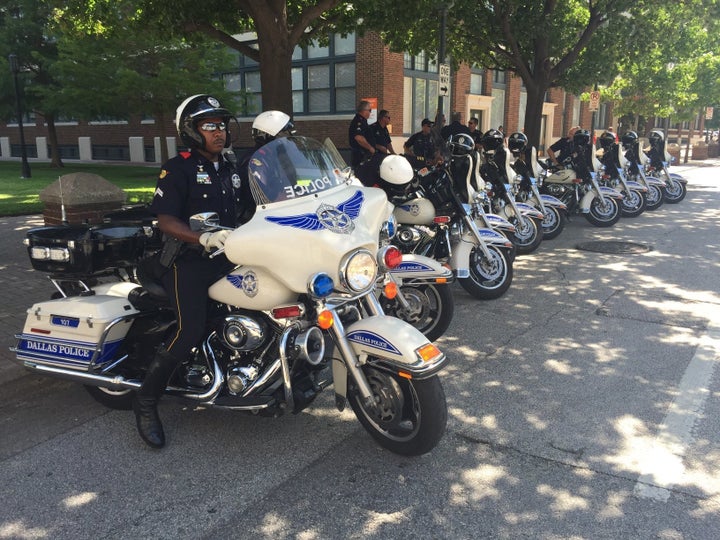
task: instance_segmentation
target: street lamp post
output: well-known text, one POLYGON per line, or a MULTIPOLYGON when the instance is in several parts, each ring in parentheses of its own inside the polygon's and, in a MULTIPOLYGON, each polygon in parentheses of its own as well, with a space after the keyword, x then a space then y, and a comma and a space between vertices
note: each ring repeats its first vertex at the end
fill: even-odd
POLYGON ((9 54, 9 60, 10 68, 13 75, 14 85, 15 89, 18 120, 21 148, 22 172, 21 178, 31 178, 31 173, 28 161, 27 156, 22 117, 22 111, 20 93, 17 76, 19 71, 19 68, 17 60, 17 55, 13 54, 9 54))

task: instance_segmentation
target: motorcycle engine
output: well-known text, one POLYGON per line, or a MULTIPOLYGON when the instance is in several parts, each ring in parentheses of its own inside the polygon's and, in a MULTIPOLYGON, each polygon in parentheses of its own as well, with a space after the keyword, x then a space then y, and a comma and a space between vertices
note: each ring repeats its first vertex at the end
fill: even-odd
POLYGON ((223 344, 231 350, 244 352, 256 350, 266 342, 267 327, 264 321, 239 313, 231 313, 222 320, 220 326, 217 330, 217 334, 221 336, 223 344))
POLYGON ((559 184, 545 183, 545 187, 548 193, 549 194, 559 198, 564 194, 566 190, 565 186, 559 184))
POLYGON ((401 225, 393 239, 393 243, 397 245, 403 253, 413 252, 418 244, 430 236, 429 232, 425 227, 421 227, 401 225))

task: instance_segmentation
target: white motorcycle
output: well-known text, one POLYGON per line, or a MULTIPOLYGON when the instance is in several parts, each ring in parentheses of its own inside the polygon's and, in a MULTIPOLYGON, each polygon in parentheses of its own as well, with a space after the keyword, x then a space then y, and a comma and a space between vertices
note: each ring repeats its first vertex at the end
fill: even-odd
MULTIPOLYGON (((258 209, 250 221, 231 232, 224 246, 228 269, 209 289, 212 306, 204 339, 172 376, 165 393, 198 404, 271 415, 304 410, 322 389, 333 383, 336 405, 341 411, 348 402, 362 425, 382 447, 406 456, 429 452, 440 440, 446 428, 447 408, 438 373, 446 363, 446 356, 413 326, 384 314, 374 292, 379 272, 400 264, 402 256, 394 246, 378 247, 382 233, 387 233, 393 208, 381 191, 358 186, 320 142, 301 137, 275 139, 252 157, 249 167, 251 187, 258 209)), ((127 266, 143 248, 143 230, 109 225, 95 228, 40 228, 27 234, 28 249, 34 268, 50 273, 60 298, 35 304, 30 309, 15 351, 18 361, 35 373, 81 382, 103 405, 128 409, 132 392, 141 386, 146 367, 175 325, 173 313, 163 302, 163 291, 146 276, 149 258, 138 266, 139 283, 117 280, 115 268, 127 266)), ((213 216, 201 216, 205 228, 213 224, 213 216)))

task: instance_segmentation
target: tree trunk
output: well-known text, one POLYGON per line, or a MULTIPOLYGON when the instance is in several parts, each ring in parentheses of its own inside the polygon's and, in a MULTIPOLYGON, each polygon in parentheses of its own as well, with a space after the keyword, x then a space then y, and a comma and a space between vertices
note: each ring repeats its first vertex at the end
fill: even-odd
POLYGON ((291 75, 293 46, 290 42, 287 33, 274 35, 270 32, 262 32, 258 31, 258 41, 260 57, 260 73, 262 92, 262 110, 280 110, 291 116, 293 115, 292 85, 291 75))
POLYGON ((540 148, 542 120, 543 106, 545 93, 547 89, 539 86, 530 89, 526 83, 527 95, 527 101, 525 117, 524 133, 528 139, 528 146, 533 147, 540 148))
POLYGON ((160 144, 160 156, 156 156, 159 158, 159 162, 163 164, 168 160, 167 137, 167 133, 166 116, 164 111, 160 110, 153 113, 155 119, 159 128, 160 144))
POLYGON ((60 156, 58 144, 58 140, 56 128, 54 120, 54 114, 46 114, 48 115, 43 115, 47 126, 48 139, 51 147, 51 162, 50 166, 53 168, 60 168, 65 167, 60 156))

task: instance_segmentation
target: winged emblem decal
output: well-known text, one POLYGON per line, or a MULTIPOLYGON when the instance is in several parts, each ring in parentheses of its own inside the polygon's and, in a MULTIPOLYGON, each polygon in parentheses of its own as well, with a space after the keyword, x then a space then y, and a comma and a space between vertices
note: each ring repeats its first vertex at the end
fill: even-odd
POLYGON ((350 234, 354 229, 354 220, 359 216, 364 198, 362 191, 358 190, 347 200, 335 206, 324 204, 319 206, 315 213, 309 213, 292 216, 277 217, 273 216, 265 217, 267 221, 284 226, 314 231, 326 229, 339 234, 350 234))

